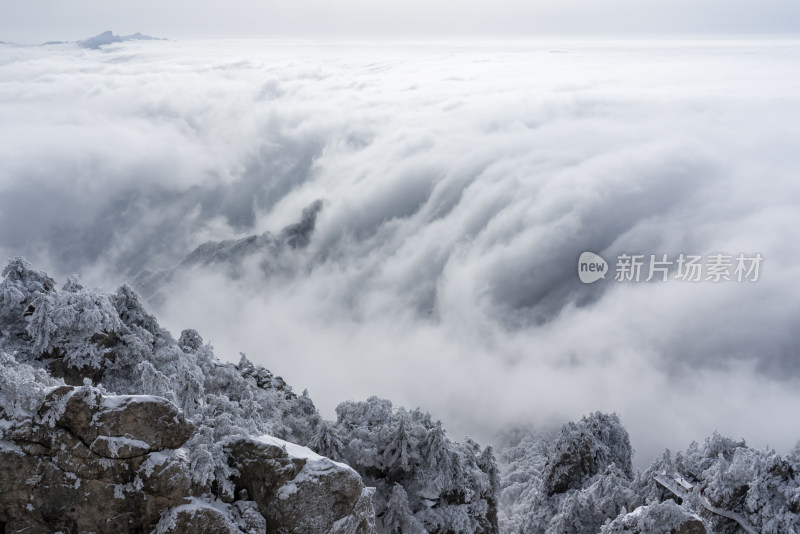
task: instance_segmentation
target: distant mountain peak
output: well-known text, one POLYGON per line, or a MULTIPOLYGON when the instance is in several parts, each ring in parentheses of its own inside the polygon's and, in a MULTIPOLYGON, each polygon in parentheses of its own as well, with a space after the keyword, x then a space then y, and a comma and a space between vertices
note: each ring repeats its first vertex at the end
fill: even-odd
POLYGON ((103 46, 109 44, 135 40, 165 40, 163 39, 145 35, 138 32, 130 35, 120 36, 115 34, 109 30, 95 36, 77 42, 78 45, 84 48, 91 49, 98 49, 103 46))

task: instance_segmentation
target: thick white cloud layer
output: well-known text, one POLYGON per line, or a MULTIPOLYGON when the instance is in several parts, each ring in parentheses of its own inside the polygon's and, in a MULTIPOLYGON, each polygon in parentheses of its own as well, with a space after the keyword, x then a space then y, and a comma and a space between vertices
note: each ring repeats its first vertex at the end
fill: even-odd
POLYGON ((800 406, 797 320, 800 310, 800 256, 794 243, 799 219, 800 76, 794 75, 800 44, 789 42, 342 43, 338 42, 208 41, 181 43, 130 43, 88 52, 69 45, 38 48, 0 46, 0 254, 23 255, 60 277, 78 270, 89 283, 110 288, 146 268, 171 267, 203 242, 280 230, 317 198, 325 202, 309 247, 268 258, 269 275, 263 271, 264 256, 248 257, 235 276, 214 267, 178 271, 156 311, 171 330, 194 327, 227 358, 236 359, 240 350, 310 393, 327 417, 340 400, 375 394, 432 411, 454 432, 487 439, 510 424, 569 420, 592 410, 618 411, 644 461, 664 447, 679 448, 716 430, 784 450, 800 439, 793 421, 800 406), (585 287, 577 279, 577 257, 586 249, 612 260, 620 253, 762 253, 761 279, 755 283, 617 283, 609 279, 585 287))

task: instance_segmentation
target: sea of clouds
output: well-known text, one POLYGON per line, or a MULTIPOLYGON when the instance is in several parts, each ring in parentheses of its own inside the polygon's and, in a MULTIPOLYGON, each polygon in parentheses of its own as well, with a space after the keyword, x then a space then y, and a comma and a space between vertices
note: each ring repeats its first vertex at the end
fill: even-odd
POLYGON ((324 203, 308 248, 249 255, 233 273, 217 265, 179 270, 150 305, 173 334, 192 326, 226 359, 237 360, 241 351, 309 393, 328 418, 339 401, 376 395, 429 410, 458 438, 467 433, 487 442, 510 425, 562 422, 597 409, 619 413, 643 464, 665 447, 679 449, 716 431, 784 452, 798 441, 799 380, 800 254, 796 243, 800 221, 800 77, 796 73, 800 43, 787 41, 343 42, 260 41, 129 42, 86 51, 73 44, 38 46, 0 45, 0 256, 22 255, 60 279, 77 271, 85 283, 109 290, 143 271, 174 267, 200 243, 279 231, 318 198, 324 203), (610 276, 589 286, 577 280, 577 256, 589 249, 614 263, 620 253, 759 253, 764 257, 758 282, 619 283, 610 276))

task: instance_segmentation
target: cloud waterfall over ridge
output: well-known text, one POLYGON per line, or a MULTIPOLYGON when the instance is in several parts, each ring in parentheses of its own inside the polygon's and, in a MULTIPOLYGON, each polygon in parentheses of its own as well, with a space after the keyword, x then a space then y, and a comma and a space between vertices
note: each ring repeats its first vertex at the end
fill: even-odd
POLYGON ((240 350, 308 390, 329 417, 338 401, 375 394, 432 411, 456 431, 488 436, 510 424, 571 418, 592 410, 617 411, 644 455, 718 431, 785 448, 800 438, 779 422, 800 408, 798 349, 798 254, 792 245, 800 216, 799 154, 800 78, 785 75, 800 51, 796 42, 765 42, 392 44, 226 41, 185 43, 125 43, 87 52, 71 45, 0 49, 0 251, 7 256, 21 254, 58 277, 77 272, 94 285, 115 285, 144 270, 175 267, 200 244, 274 232, 299 220, 302 209, 323 198, 309 245, 275 255, 265 249, 243 256, 236 276, 214 266, 185 268, 162 291, 167 299, 155 310, 171 329, 195 328, 233 360, 240 350), (610 278, 587 287, 576 276, 578 255, 587 249, 613 260, 619 253, 761 253, 765 259, 757 283, 616 283, 610 278))

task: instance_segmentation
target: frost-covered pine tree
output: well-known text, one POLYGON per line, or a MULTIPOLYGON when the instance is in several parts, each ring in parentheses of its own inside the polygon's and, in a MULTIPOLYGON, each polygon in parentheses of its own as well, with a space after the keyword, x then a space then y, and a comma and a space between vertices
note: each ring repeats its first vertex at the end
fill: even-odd
POLYGON ((336 427, 328 422, 323 420, 318 424, 316 432, 308 445, 309 448, 322 455, 337 461, 343 461, 345 456, 345 447, 342 439, 336 427))
POLYGON ((22 257, 17 257, 12 259, 2 272, 4 278, 0 284, 0 336, 22 336, 26 334, 27 323, 26 318, 34 312, 32 305, 33 301, 41 295, 54 291, 56 282, 44 272, 33 269, 29 263, 22 257))
POLYGON ((422 452, 425 460, 430 467, 434 467, 438 466, 441 469, 446 469, 449 458, 447 453, 447 449, 445 433, 441 421, 437 421, 435 426, 428 431, 421 445, 422 452))
POLYGON ((384 531, 391 534, 412 534, 426 532, 414 517, 409 503, 407 494, 405 490, 401 485, 396 483, 394 485, 384 513, 382 519, 384 531))
POLYGON ((422 531, 434 532, 497 533, 496 500, 497 485, 492 481, 496 468, 491 465, 494 461, 493 453, 483 451, 479 445, 468 438, 462 443, 451 442, 446 436, 441 423, 433 423, 430 415, 417 409, 409 411, 402 408, 394 410, 390 401, 373 396, 362 402, 346 401, 337 407, 337 421, 335 426, 345 445, 345 461, 360 473, 368 485, 375 486, 377 490, 373 498, 377 511, 385 508, 395 491, 395 483, 404 489, 408 504, 422 531))
POLYGON ((303 444, 315 435, 319 416, 309 396, 297 396, 283 380, 262 367, 252 364, 238 366, 218 360, 210 346, 195 331, 184 331, 180 345, 145 308, 136 293, 126 284, 111 294, 84 288, 75 277, 69 278, 60 290, 48 275, 34 269, 23 259, 15 257, 3 271, 4 277, 0 284, 0 416, 5 418, 36 411, 49 387, 67 380, 79 386, 89 377, 104 394, 137 395, 156 395, 174 403, 195 426, 194 434, 183 447, 182 456, 191 465, 191 485, 212 488, 215 495, 227 499, 233 496, 231 470, 221 445, 225 438, 235 434, 269 435, 303 444))
POLYGON ((538 434, 520 431, 509 437, 509 444, 502 454, 504 468, 501 482, 503 503, 501 522, 508 531, 529 534, 581 534, 587 532, 597 532, 604 523, 617 517, 622 511, 636 507, 641 500, 635 492, 631 461, 632 451, 627 433, 616 415, 596 412, 576 422, 566 423, 557 433, 545 432, 538 434))
POLYGON ((411 437, 406 427, 406 420, 405 413, 400 412, 399 423, 392 434, 389 437, 389 441, 384 450, 383 461, 383 465, 390 473, 398 475, 404 471, 409 470, 409 462, 410 452, 413 446, 411 442, 411 437))
POLYGON ((61 358, 68 367, 79 369, 86 367, 99 369, 106 353, 123 327, 116 310, 108 297, 100 292, 85 289, 72 278, 61 292, 49 291, 39 293, 31 304, 33 311, 30 316, 26 330, 33 342, 32 350, 41 355, 46 353, 56 358, 61 358))

